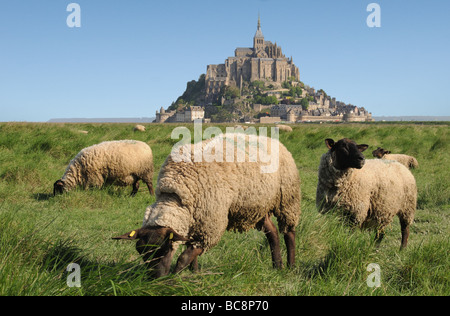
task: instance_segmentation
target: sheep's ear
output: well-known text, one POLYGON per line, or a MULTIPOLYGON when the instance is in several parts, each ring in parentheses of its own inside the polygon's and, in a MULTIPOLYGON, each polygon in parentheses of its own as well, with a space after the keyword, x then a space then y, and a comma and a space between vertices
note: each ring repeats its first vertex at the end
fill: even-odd
POLYGON ((171 228, 170 227, 167 231, 166 235, 166 239, 167 239, 173 242, 180 241, 186 241, 190 240, 182 236, 177 233, 171 228))
POLYGON ((357 145, 359 151, 362 152, 363 152, 368 149, 369 145, 363 144, 359 145, 357 145))
POLYGON ((139 235, 140 229, 136 229, 138 230, 134 230, 120 236, 114 237, 111 238, 117 240, 123 239, 128 240, 132 240, 139 239, 139 235))
POLYGON ((385 151, 384 154, 391 154, 391 151, 385 151))
POLYGON ((333 139, 327 139, 325 140, 326 146, 329 148, 327 149, 332 149, 335 144, 335 143, 333 139))

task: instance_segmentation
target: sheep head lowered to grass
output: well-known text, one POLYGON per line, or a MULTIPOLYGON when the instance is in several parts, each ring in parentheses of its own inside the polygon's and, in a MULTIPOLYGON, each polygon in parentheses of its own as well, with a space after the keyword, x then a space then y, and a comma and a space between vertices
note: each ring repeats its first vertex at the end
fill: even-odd
MULTIPOLYGON (((146 209, 142 228, 115 238, 116 239, 138 239, 137 250, 144 254, 149 248, 149 244, 157 245, 161 248, 152 252, 156 277, 166 275, 169 271, 171 259, 178 245, 183 242, 188 246, 178 259, 175 272, 179 272, 189 265, 193 268, 197 269, 197 257, 217 244, 226 230, 244 232, 255 228, 265 233, 271 249, 273 267, 282 268, 281 252, 277 229, 271 219, 272 214, 277 218, 279 229, 283 234, 287 248, 287 260, 289 267, 295 264, 295 229, 299 221, 300 209, 300 179, 294 159, 288 150, 275 139, 253 135, 233 134, 224 139, 216 138, 192 145, 185 145, 183 151, 192 148, 190 152, 191 161, 175 161, 170 154, 160 169, 156 193, 156 202, 146 209), (223 162, 209 161, 196 162, 194 156, 196 151, 195 146, 207 150, 213 144, 226 144, 234 142, 235 138, 245 141, 247 145, 265 143, 271 152, 278 150, 278 159, 275 171, 263 174, 260 169, 271 162, 253 161, 249 160, 250 148, 235 146, 233 162, 223 158, 223 162), (238 154, 245 156, 245 160, 237 161, 238 154)), ((226 150, 221 155, 225 158, 226 150)))
POLYGON ((107 141, 82 149, 70 162, 62 178, 55 182, 53 191, 54 195, 69 191, 79 186, 86 188, 94 186, 101 187, 106 183, 122 186, 132 185, 133 189, 131 195, 133 196, 138 192, 140 179, 146 183, 151 195, 153 195, 153 157, 151 149, 146 143, 140 141, 130 140, 121 140, 119 141, 107 141))
POLYGON ((155 276, 167 275, 173 255, 175 246, 174 243, 187 241, 189 240, 176 233, 173 229, 166 227, 155 227, 152 227, 136 229, 118 237, 112 237, 114 239, 137 240, 136 249, 143 257, 144 261, 148 263, 148 267, 154 270, 155 276))

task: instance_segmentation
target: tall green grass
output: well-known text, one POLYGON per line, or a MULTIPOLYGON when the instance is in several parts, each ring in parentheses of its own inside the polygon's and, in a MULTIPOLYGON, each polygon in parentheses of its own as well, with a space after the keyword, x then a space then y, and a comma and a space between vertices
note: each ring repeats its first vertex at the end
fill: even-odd
MULTIPOLYGON (((0 295, 449 295, 449 214, 450 208, 449 125, 383 124, 296 125, 292 133, 280 132, 280 139, 293 154, 302 180, 302 213, 296 236, 297 265, 291 269, 276 270, 272 268, 270 251, 264 235, 256 230, 241 234, 227 232, 218 245, 199 258, 200 272, 196 274, 187 271, 155 280, 149 278, 147 271, 134 247, 134 242, 115 241, 110 238, 140 226, 146 206, 155 201, 143 187, 134 199, 129 197, 132 188, 107 187, 102 189, 78 190, 56 197, 52 196, 53 182, 60 178, 70 160, 84 147, 107 140, 134 139, 145 141, 151 145, 155 158, 155 184, 159 168, 177 141, 169 138, 175 125, 148 124, 146 133, 133 132, 132 124, 50 124, 0 123, 0 295), (348 137, 370 145, 367 155, 379 145, 395 152, 413 155, 418 159, 420 167, 412 171, 418 183, 418 206, 408 248, 400 252, 400 226, 397 218, 390 226, 380 248, 374 248, 374 232, 349 229, 334 214, 320 215, 315 208, 315 191, 317 183, 317 169, 320 157, 326 150, 323 139, 348 137), (81 288, 69 288, 66 283, 69 273, 66 269, 71 262, 81 266, 81 288), (367 287, 366 280, 370 273, 366 269, 370 263, 377 263, 381 269, 381 288, 367 287)), ((283 243, 282 249, 285 262, 285 248, 283 243)))

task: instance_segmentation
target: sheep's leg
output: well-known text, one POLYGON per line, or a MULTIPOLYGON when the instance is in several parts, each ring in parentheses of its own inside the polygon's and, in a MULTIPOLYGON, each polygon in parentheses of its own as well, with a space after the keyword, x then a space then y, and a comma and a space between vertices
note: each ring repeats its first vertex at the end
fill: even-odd
POLYGON ((278 233, 276 227, 272 221, 269 214, 265 217, 262 229, 266 236, 268 240, 271 249, 273 266, 275 268, 282 268, 282 263, 280 245, 278 233))
POLYGON ((409 224, 405 221, 400 218, 401 230, 402 235, 401 248, 399 249, 403 249, 407 247, 407 244, 409 236, 409 224))
POLYGON ((383 230, 378 230, 375 237, 375 242, 376 248, 379 248, 382 240, 384 238, 385 234, 383 230))
POLYGON ((196 265, 198 269, 198 263, 195 263, 196 259, 197 261, 197 256, 201 254, 204 250, 201 248, 196 248, 195 249, 193 245, 188 245, 186 250, 181 254, 177 261, 176 267, 174 272, 177 273, 183 270, 189 265, 193 263, 194 267, 194 269, 196 265))
POLYGON ((293 267, 295 264, 295 233, 294 231, 290 231, 285 234, 284 233, 284 238, 287 249, 287 263, 289 267, 293 267))
POLYGON ((145 183, 147 184, 148 189, 150 193, 150 195, 154 195, 153 183, 152 185, 151 181, 149 184, 149 182, 145 183))
POLYGON ((190 266, 191 271, 196 272, 198 272, 199 269, 198 264, 198 257, 197 255, 191 263, 190 266))
POLYGON ((135 181, 132 186, 133 186, 133 189, 130 195, 131 196, 135 196, 139 189, 139 179, 135 180, 135 181))

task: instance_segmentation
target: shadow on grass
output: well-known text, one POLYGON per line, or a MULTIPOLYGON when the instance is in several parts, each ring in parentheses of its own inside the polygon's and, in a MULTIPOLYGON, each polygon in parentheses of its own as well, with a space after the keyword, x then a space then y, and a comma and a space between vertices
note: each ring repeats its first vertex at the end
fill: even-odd
POLYGON ((195 281, 199 277, 207 275, 219 275, 222 273, 214 273, 206 272, 202 273, 170 274, 164 277, 156 278, 152 277, 152 272, 140 257, 133 261, 129 262, 109 262, 103 263, 91 260, 82 254, 82 250, 76 246, 71 241, 66 240, 59 241, 49 247, 42 261, 42 268, 48 273, 52 274, 63 283, 62 288, 61 295, 93 295, 97 296, 110 295, 157 295, 162 296, 187 295, 200 290, 198 287, 205 283, 195 281), (80 275, 81 289, 65 287, 65 283, 69 279, 73 280, 73 270, 66 271, 71 262, 80 265, 80 275))
POLYGON ((136 261, 124 263, 109 262, 103 263, 91 260, 82 254, 82 250, 68 240, 60 240, 48 248, 42 260, 42 266, 47 272, 57 274, 61 280, 66 281, 74 270, 67 271, 70 264, 75 263, 79 265, 81 282, 85 294, 91 295, 105 294, 110 287, 111 283, 122 283, 131 282, 137 279, 147 282, 154 281, 150 272, 140 258, 136 261))
POLYGON ((33 199, 35 199, 37 201, 46 201, 51 200, 49 199, 53 197, 53 194, 51 193, 37 193, 33 194, 33 199))

